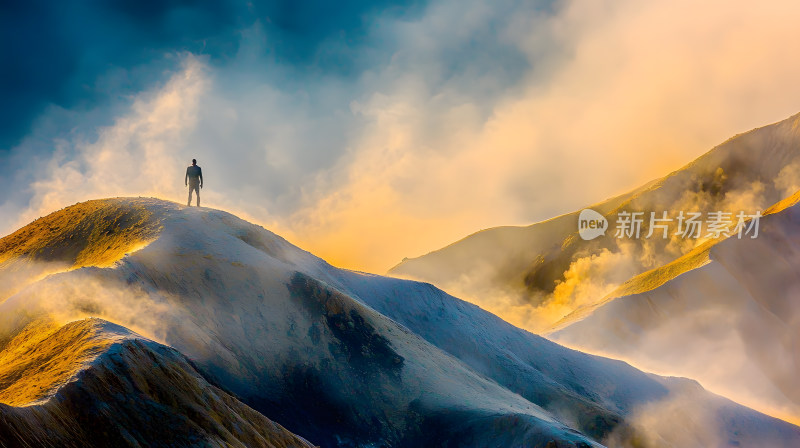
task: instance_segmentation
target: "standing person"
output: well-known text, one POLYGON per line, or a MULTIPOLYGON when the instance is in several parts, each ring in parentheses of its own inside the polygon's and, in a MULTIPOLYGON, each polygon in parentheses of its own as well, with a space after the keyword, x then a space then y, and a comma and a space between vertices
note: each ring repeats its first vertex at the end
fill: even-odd
POLYGON ((197 166, 196 159, 192 159, 192 165, 186 168, 185 185, 189 185, 189 193, 187 206, 191 205, 192 195, 193 189, 196 193, 197 199, 197 207, 200 207, 200 194, 199 189, 202 189, 203 185, 203 179, 201 167, 197 166))

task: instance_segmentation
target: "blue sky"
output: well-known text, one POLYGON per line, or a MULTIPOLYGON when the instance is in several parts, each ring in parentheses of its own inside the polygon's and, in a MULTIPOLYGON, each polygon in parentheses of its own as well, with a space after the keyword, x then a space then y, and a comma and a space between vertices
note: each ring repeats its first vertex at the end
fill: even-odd
POLYGON ((84 1, 70 2, 35 1, 6 3, 0 20, 4 69, 0 75, 0 91, 6 105, 0 113, 0 151, 8 151, 32 130, 35 120, 50 106, 83 110, 107 106, 164 79, 166 70, 174 67, 174 59, 166 59, 164 54, 186 52, 207 55, 214 66, 226 66, 239 49, 243 31, 259 23, 270 40, 257 57, 295 69, 293 76, 304 74, 350 77, 379 62, 379 57, 369 58, 364 55, 375 43, 366 39, 372 16, 412 18, 425 8, 422 1, 352 1, 339 4, 325 1, 286 2, 280 1, 84 1), (336 51, 330 51, 331 44, 338 44, 336 51))
POLYGON ((182 169, 197 157, 207 178, 206 205, 227 209, 260 223, 338 264, 380 272, 406 256, 419 255, 486 226, 535 222, 603 199, 677 168, 731 135, 783 118, 799 110, 800 40, 792 20, 799 7, 788 1, 763 5, 715 0, 701 7, 689 1, 614 1, 422 0, 418 1, 278 1, 99 1, 3 3, 0 25, 4 69, 0 73, 0 176, 10 188, 0 189, 0 233, 7 233, 42 214, 81 200, 118 195, 152 195, 183 202, 182 169))

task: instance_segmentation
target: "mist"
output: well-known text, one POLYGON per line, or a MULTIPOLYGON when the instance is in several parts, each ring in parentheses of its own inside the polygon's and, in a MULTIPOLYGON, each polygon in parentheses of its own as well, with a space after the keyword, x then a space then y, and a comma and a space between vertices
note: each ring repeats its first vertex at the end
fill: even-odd
POLYGON ((494 225, 529 223, 578 208, 633 187, 677 167, 735 133, 781 119, 797 111, 800 69, 795 24, 798 5, 792 2, 751 3, 627 2, 558 2, 551 6, 475 1, 434 1, 410 17, 376 13, 366 31, 369 47, 331 41, 321 47, 330 52, 362 52, 360 68, 348 76, 320 71, 297 77, 291 63, 268 58, 275 38, 259 20, 240 31, 237 52, 223 64, 194 51, 168 52, 164 60, 173 66, 166 78, 129 97, 125 107, 114 109, 112 123, 83 131, 101 111, 51 109, 41 117, 29 136, 6 156, 16 168, 17 192, 4 194, 0 231, 9 232, 38 216, 80 200, 118 195, 155 196, 184 202, 183 169, 196 157, 206 176, 203 205, 225 209, 262 224, 339 266, 381 273, 404 257, 419 255, 476 230, 494 225), (31 153, 48 133, 45 124, 68 114, 75 122, 90 121, 49 141, 53 151, 31 153))
MULTIPOLYGON (((88 318, 99 318, 122 325, 143 336, 162 343, 166 340, 167 323, 172 322, 175 315, 173 306, 165 295, 146 291, 131 285, 122 286, 114 277, 112 273, 93 267, 59 273, 53 273, 21 290, 0 303, 3 311, 0 315, 0 340, 4 341, 30 323, 42 320, 51 321, 60 326, 73 321, 88 318)), ((43 265, 42 270, 48 267, 43 265)))

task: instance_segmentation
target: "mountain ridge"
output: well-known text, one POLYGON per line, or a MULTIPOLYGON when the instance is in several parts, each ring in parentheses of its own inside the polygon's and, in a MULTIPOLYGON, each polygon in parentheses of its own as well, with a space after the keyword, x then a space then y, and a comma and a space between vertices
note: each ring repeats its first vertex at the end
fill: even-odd
MULTIPOLYGON (((146 339, 122 327, 100 319, 92 318, 67 323, 62 326, 56 324, 47 338, 60 340, 63 344, 57 347, 43 347, 43 340, 33 341, 33 353, 49 350, 52 358, 68 352, 89 353, 85 363, 71 371, 68 379, 57 382, 47 395, 32 402, 7 404, 7 397, 0 395, 0 446, 72 447, 91 446, 190 446, 206 445, 275 448, 284 447, 313 447, 308 442, 269 420, 225 392, 208 383, 185 358, 173 349, 146 339), (86 343, 92 340, 106 342, 104 346, 87 348, 86 343), (67 332, 71 337, 61 338, 67 332)), ((41 379, 41 372, 28 366, 17 374, 16 383, 41 379)), ((7 387, 8 372, 3 370, 0 374, 0 388, 5 393, 19 391, 7 387)), ((7 349, 16 341, 9 341, 3 349, 7 349)))
MULTIPOLYGON (((0 300, 0 341, 8 339, 36 318, 47 315, 65 322, 91 315, 115 322, 171 347, 213 387, 219 387, 261 415, 321 446, 440 446, 546 446, 552 442, 560 446, 659 446, 665 440, 680 444, 674 422, 662 415, 660 425, 646 424, 665 409, 681 405, 709 422, 694 426, 690 440, 721 440, 742 445, 790 443, 800 439, 800 428, 773 419, 706 392, 690 380, 662 378, 638 371, 625 363, 576 352, 514 327, 476 306, 452 297, 431 285, 338 269, 270 232, 219 210, 190 208, 157 199, 120 199, 98 201, 125 216, 127 209, 146 209, 159 230, 149 242, 108 265, 61 270, 39 279, 35 270, 15 270, 37 256, 20 252, 0 263, 0 271, 11 270, 21 277, 35 274, 21 290, 0 300), (677 405, 690 390, 695 403, 677 405)), ((57 213, 66 216, 73 212, 69 207, 57 213)), ((55 232, 51 240, 60 242, 62 234, 55 232)), ((104 236, 88 231, 89 238, 104 236)))

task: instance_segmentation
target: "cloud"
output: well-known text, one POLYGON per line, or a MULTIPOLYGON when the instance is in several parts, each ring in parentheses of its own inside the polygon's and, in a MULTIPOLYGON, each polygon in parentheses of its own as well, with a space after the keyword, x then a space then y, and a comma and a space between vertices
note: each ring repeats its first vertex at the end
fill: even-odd
MULTIPOLYGON (((33 32, 6 42, 24 55, 0 75, 1 88, 23 92, 8 99, 0 144, 24 137, 17 147, 0 155, 0 171, 6 187, 0 193, 0 234, 10 232, 37 217, 81 200, 113 196, 155 196, 184 202, 183 169, 197 157, 205 173, 204 205, 225 209, 264 226, 337 265, 380 273, 404 258, 439 248, 479 229, 498 225, 527 224, 577 209, 631 189, 675 169, 733 135, 786 117, 800 110, 800 41, 796 25, 800 4, 789 0, 775 2, 659 0, 524 2, 512 0, 434 0, 426 3, 354 2, 345 13, 318 2, 310 15, 285 2, 242 4, 218 14, 219 23, 210 23, 207 9, 174 5, 162 10, 76 11, 60 15, 49 9, 33 32), (98 28, 76 19, 83 11, 91 22, 117 17, 98 28)), ((599 298, 628 277, 632 262, 653 267, 687 248, 654 250, 644 246, 639 254, 605 252, 574 260, 554 296, 537 298, 547 306, 535 308, 512 291, 501 297, 485 295, 480 272, 459 282, 459 292, 516 325, 538 328, 576 307, 599 298)), ((750 210, 762 205, 764 184, 753 183, 734 190, 723 207, 750 210)), ((108 317, 170 312, 139 297, 132 302, 145 308, 111 309, 119 297, 99 297, 108 317)), ((798 166, 788 166, 773 183, 788 192, 797 189, 798 166)), ((673 200, 677 210, 697 206, 708 198, 690 195, 673 200)), ((146 334, 157 332, 148 321, 134 323, 146 334)), ((71 307, 69 317, 86 314, 85 308, 71 307)), ((20 26, 40 17, 34 8, 20 26)), ((647 412, 644 425, 661 417, 647 412)))
MULTIPOLYGON (((163 343, 167 336, 165 323, 175 319, 177 313, 170 297, 129 285, 125 288, 121 288, 118 279, 99 271, 94 266, 83 270, 55 273, 51 271, 48 277, 39 279, 26 287, 0 304, 3 311, 0 315, 0 337, 7 338, 32 321, 44 318, 54 321, 60 325, 76 320, 91 317, 97 317, 122 324, 128 328, 144 336, 163 343)), ((49 270, 50 266, 39 266, 42 271, 49 270)), ((31 266, 37 268, 37 263, 32 261, 31 266)))
MULTIPOLYGON (((422 9, 426 2, 417 0, 361 0, 334 4, 324 0, 306 0, 301 3, 288 0, 182 0, 97 2, 90 0, 77 0, 66 4, 34 0, 6 5, 0 18, 0 56, 5 68, 0 74, 0 94, 4 99, 4 107, 0 111, 0 157, 34 129, 42 130, 38 118, 52 107, 88 111, 98 108, 113 108, 127 97, 165 80, 164 71, 173 67, 163 54, 188 52, 206 55, 222 66, 237 50, 240 32, 257 22, 266 23, 271 44, 266 48, 262 58, 272 58, 299 68, 298 72, 322 70, 348 76, 362 69, 364 51, 349 51, 350 46, 364 49, 369 17, 379 11, 397 18, 412 17, 422 9), (332 43, 348 43, 332 52, 332 43)), ((87 124, 63 118, 49 136, 67 133, 74 127, 87 124)), ((112 121, 100 116, 91 121, 95 125, 108 126, 112 121)))
POLYGON ((566 212, 624 191, 679 167, 732 135, 795 114, 800 92, 794 80, 800 73, 800 63, 787 55, 796 40, 791 18, 798 7, 789 1, 762 7, 743 2, 698 5, 685 2, 560 3, 553 15, 532 11, 495 18, 496 10, 480 13, 473 23, 469 12, 482 11, 479 1, 466 6, 439 2, 429 9, 424 19, 412 25, 399 25, 396 30, 407 44, 384 70, 375 74, 382 89, 354 102, 355 112, 369 121, 353 144, 343 164, 332 171, 340 183, 326 184, 320 200, 312 203, 303 214, 316 220, 302 235, 318 234, 309 245, 349 266, 388 267, 403 256, 414 256, 447 244, 472 231, 495 225, 528 223, 566 212), (504 24, 500 38, 525 54, 529 66, 519 78, 512 77, 488 99, 478 94, 493 77, 468 68, 443 79, 436 63, 436 51, 460 37, 479 34, 482 25, 493 20, 504 24), (364 236, 373 232, 386 236, 367 243, 364 236), (389 253, 388 243, 398 247, 394 258, 376 252, 389 253))
MULTIPOLYGON (((183 201, 182 170, 192 157, 199 159, 207 177, 204 202, 255 220, 336 264, 380 273, 406 256, 419 255, 481 228, 504 224, 523 224, 571 211, 639 185, 690 160, 735 133, 785 117, 797 111, 800 70, 794 18, 800 7, 789 1, 758 5, 743 1, 697 4, 686 1, 541 3, 438 0, 396 8, 360 4, 304 44, 292 36, 320 21, 287 7, 247 9, 251 21, 235 23, 237 40, 224 39, 208 57, 173 52, 168 73, 153 61, 161 75, 147 89, 129 99, 128 109, 114 109, 114 120, 88 132, 60 133, 54 154, 39 153, 30 161, 15 152, 19 193, 6 193, 0 226, 7 232, 26 219, 78 200, 119 194, 156 195, 183 201)), ((70 120, 79 123, 92 112, 76 112, 70 120)))
POLYGON ((775 187, 783 192, 786 197, 790 196, 800 190, 800 163, 793 163, 783 167, 774 181, 775 187))
MULTIPOLYGON (((122 98, 140 91, 155 82, 163 81, 162 71, 169 65, 161 57, 165 52, 188 51, 214 53, 224 48, 222 34, 236 26, 239 5, 218 1, 110 2, 76 1, 69 4, 34 1, 8 5, 0 19, 0 34, 4 43, 0 50, 5 69, 0 76, 0 92, 6 105, 0 111, 0 154, 15 145, 30 131, 36 119, 50 107, 83 110, 111 106, 122 98)), ((52 135, 70 131, 71 127, 83 124, 66 120, 57 124, 52 135)), ((110 121, 95 117, 97 122, 107 126, 110 121)))
POLYGON ((633 429, 633 434, 623 434, 624 431, 616 431, 603 441, 604 445, 628 448, 647 447, 726 446, 743 440, 765 446, 776 446, 778 441, 769 436, 762 438, 748 434, 727 434, 720 421, 718 414, 724 412, 717 403, 698 405, 696 394, 701 391, 699 387, 684 386, 684 390, 674 393, 663 399, 635 408, 629 420, 633 429))
POLYGON ((49 160, 37 167, 37 178, 30 185, 33 195, 27 210, 16 216, 16 226, 20 226, 43 214, 83 200, 99 196, 142 196, 147 195, 173 197, 182 191, 181 178, 171 173, 180 173, 183 163, 178 151, 188 131, 194 128, 198 107, 197 101, 207 85, 202 63, 194 57, 186 57, 183 63, 183 70, 174 76, 160 89, 142 95, 134 101, 128 115, 117 119, 113 125, 99 130, 97 140, 93 142, 78 141, 60 141, 54 154, 49 160))

